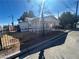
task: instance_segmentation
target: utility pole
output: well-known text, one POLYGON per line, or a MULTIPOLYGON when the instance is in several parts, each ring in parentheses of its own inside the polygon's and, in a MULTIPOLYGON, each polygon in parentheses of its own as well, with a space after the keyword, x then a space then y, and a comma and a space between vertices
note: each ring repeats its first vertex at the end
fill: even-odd
POLYGON ((79 1, 77 1, 76 4, 76 18, 78 14, 78 9, 79 1))
POLYGON ((45 31, 44 24, 44 18, 43 11, 41 15, 42 21, 42 31, 43 37, 45 35, 45 31))
POLYGON ((59 17, 59 10, 58 12, 58 19, 59 17))
POLYGON ((41 18, 42 30, 42 36, 46 35, 45 34, 45 31, 44 24, 45 26, 44 22, 45 24, 44 17, 44 10, 45 0, 42 0, 41 9, 41 10, 40 14, 41 18))
MULTIPOLYGON (((76 4, 76 9, 75 16, 76 22, 77 20, 78 21, 77 17, 78 15, 78 11, 79 1, 77 1, 76 4)), ((77 22, 75 24, 75 29, 76 27, 77 22)))
POLYGON ((13 18, 15 17, 11 16, 12 18, 12 26, 14 26, 14 19, 13 18))
MULTIPOLYGON (((60 16, 59 9, 58 11, 58 15, 57 22, 60 23, 59 21, 61 19, 59 18, 60 16)), ((58 30, 58 27, 57 28, 58 30)))
POLYGON ((14 19, 12 18, 14 18, 12 14, 11 16, 8 17, 10 17, 12 22, 11 23, 12 26, 8 29, 11 31, 14 31, 14 19))
POLYGON ((8 17, 11 17, 12 23, 11 23, 13 27, 14 25, 14 16, 12 15, 8 17))

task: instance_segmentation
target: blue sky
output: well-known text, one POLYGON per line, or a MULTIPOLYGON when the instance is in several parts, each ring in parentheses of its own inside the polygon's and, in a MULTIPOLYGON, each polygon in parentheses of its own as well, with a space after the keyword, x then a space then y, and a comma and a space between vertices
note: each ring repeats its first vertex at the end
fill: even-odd
MULTIPOLYGON (((42 0, 31 0, 31 3, 28 3, 27 0, 0 0, 0 25, 11 24, 11 20, 12 22, 11 17, 8 17, 12 15, 14 16, 15 25, 17 23, 17 19, 22 15, 24 11, 32 10, 36 16, 39 16, 40 9, 41 3, 42 0)), ((75 13, 76 3, 77 0, 71 0, 73 1, 69 0, 45 0, 45 3, 44 8, 45 14, 51 14, 56 16, 57 18, 58 14, 58 11, 60 14, 65 11, 70 11, 71 9, 71 12, 75 13)))

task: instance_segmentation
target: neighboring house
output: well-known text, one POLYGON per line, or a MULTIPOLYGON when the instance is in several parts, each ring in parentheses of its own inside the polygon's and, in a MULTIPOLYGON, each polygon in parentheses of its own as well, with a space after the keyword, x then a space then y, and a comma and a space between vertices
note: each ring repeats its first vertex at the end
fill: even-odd
POLYGON ((27 18, 26 16, 25 21, 22 21, 18 23, 19 26, 21 30, 21 32, 26 31, 30 31, 27 29, 30 29, 32 27, 30 22, 32 22, 30 21, 34 18, 27 18))
MULTIPOLYGON (((25 20, 26 21, 19 22, 19 24, 21 31, 33 31, 34 32, 42 30, 43 26, 42 28, 43 23, 42 25, 42 20, 38 17, 30 18, 26 17, 25 20)), ((53 16, 45 16, 44 19, 44 30, 51 30, 55 29, 55 26, 59 26, 59 21, 53 16)))
POLYGON ((8 32, 9 30, 9 25, 4 25, 3 28, 3 32, 8 32))
POLYGON ((16 32, 17 29, 15 29, 15 26, 9 25, 9 32, 16 32))
POLYGON ((79 28, 79 20, 76 25, 76 28, 79 28))
POLYGON ((4 33, 9 32, 16 32, 15 27, 16 26, 8 25, 4 25, 3 27, 3 31, 4 33))
POLYGON ((50 30, 55 29, 56 26, 59 26, 59 21, 53 16, 46 16, 44 19, 45 22, 44 22, 46 30, 50 30))
POLYGON ((32 31, 34 32, 42 30, 41 29, 40 18, 36 17, 37 18, 33 18, 33 20, 31 21, 32 27, 32 31))

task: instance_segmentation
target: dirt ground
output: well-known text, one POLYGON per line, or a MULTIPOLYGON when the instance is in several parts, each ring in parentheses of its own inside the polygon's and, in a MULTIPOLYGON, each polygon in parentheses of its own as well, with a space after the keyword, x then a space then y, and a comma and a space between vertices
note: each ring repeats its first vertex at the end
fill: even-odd
POLYGON ((39 33, 29 32, 20 32, 12 33, 8 33, 8 35, 10 35, 19 39, 19 43, 16 44, 11 48, 0 51, 0 57, 10 54, 25 48, 31 47, 31 46, 39 43, 43 41, 47 40, 60 34, 64 32, 60 31, 52 31, 50 32, 44 33, 44 36, 40 31, 39 33))

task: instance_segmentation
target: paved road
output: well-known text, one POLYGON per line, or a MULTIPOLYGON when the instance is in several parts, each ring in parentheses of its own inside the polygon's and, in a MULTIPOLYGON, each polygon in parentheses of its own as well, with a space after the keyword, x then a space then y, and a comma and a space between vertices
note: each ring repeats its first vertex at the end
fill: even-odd
MULTIPOLYGON (((22 50, 21 53, 15 55, 12 55, 12 56, 8 56, 9 58, 6 59, 12 59, 12 58, 16 58, 16 57, 20 59, 24 59, 24 57, 28 56, 29 55, 46 49, 50 47, 57 46, 57 45, 60 45, 63 44, 67 35, 67 32, 69 32, 68 30, 66 33, 63 33, 63 34, 59 35, 57 37, 54 37, 48 40, 46 40, 42 42, 27 49, 22 50)), ((41 55, 41 54, 40 54, 41 55)), ((6 57, 7 57, 7 56, 6 57)))
MULTIPOLYGON (((41 50, 36 53, 26 56, 25 54, 25 56, 23 55, 19 58, 17 59, 79 59, 79 31, 71 31, 73 32, 68 33, 65 43, 61 45, 53 47, 47 49, 43 49, 41 50)), ((60 38, 61 39, 65 38, 64 37, 64 36, 60 38)), ((52 41, 56 43, 58 41, 52 41)), ((41 49, 41 46, 39 46, 40 48, 41 49)), ((48 44, 48 43, 47 42, 47 44, 48 44)), ((43 45, 42 46, 43 48, 43 45)))
MULTIPOLYGON (((35 56, 35 58, 38 57, 40 59, 42 58, 44 59, 43 53, 45 49, 55 46, 63 44, 66 38, 67 35, 67 33, 64 34, 56 38, 54 40, 49 40, 50 41, 44 42, 43 44, 41 44, 36 47, 35 47, 29 50, 28 52, 26 52, 23 54, 15 59, 26 59, 27 58, 28 59, 30 57, 30 54, 32 54, 38 52, 35 56), (39 55, 38 55, 39 54, 39 55), (29 55, 29 56, 28 55, 29 55), (27 56, 27 57, 26 57, 27 56)), ((34 57, 34 56, 33 56, 34 57)))

